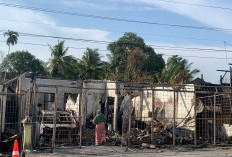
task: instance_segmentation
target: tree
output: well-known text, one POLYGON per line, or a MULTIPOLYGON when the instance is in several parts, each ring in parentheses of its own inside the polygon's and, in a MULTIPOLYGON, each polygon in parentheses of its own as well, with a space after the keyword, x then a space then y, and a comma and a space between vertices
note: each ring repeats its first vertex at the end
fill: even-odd
POLYGON ((34 73, 37 75, 46 75, 46 73, 44 67, 44 63, 38 59, 33 55, 27 51, 16 51, 6 56, 0 66, 0 71, 1 73, 5 73, 5 68, 7 64, 8 68, 8 72, 6 78, 7 79, 11 79, 23 73, 28 72, 34 73))
POLYGON ((190 70, 193 63, 188 63, 188 60, 184 59, 181 57, 177 55, 173 55, 173 56, 168 58, 166 65, 166 66, 159 75, 158 73, 157 75, 157 79, 159 83, 176 84, 185 83, 189 83, 195 74, 196 74, 200 71, 198 69, 190 70))
POLYGON ((110 71, 109 73, 110 69, 110 63, 103 61, 102 62, 102 71, 100 75, 100 79, 103 80, 105 79, 108 80, 110 79, 111 81, 110 75, 110 71))
MULTIPOLYGON (((149 46, 147 46, 142 38, 138 36, 134 33, 125 33, 123 37, 119 38, 117 41, 110 44, 107 47, 111 54, 107 56, 110 60, 110 70, 111 76, 114 76, 114 80, 131 81, 138 81, 133 78, 138 78, 138 76, 143 76, 144 79, 147 80, 146 77, 151 81, 150 79, 154 77, 156 72, 161 72, 165 65, 165 63, 163 59, 161 54, 156 54, 153 48, 149 46), (133 77, 132 78, 132 73, 138 75, 133 77)), ((143 82, 145 80, 139 80, 143 82)))
POLYGON ((71 55, 67 56, 66 55, 63 59, 65 64, 64 65, 64 69, 65 69, 63 73, 63 75, 62 73, 64 79, 79 79, 80 71, 80 60, 71 55))
POLYGON ((64 42, 66 41, 61 41, 60 43, 58 40, 58 44, 54 46, 53 47, 49 45, 49 46, 51 53, 51 57, 48 63, 47 62, 47 67, 49 72, 52 77, 61 78, 67 78, 65 79, 72 78, 76 78, 78 77, 77 70, 78 59, 72 56, 71 55, 67 56, 68 48, 65 48, 64 46, 64 42))
POLYGON ((4 32, 4 36, 7 36, 8 37, 6 41, 7 46, 8 44, 9 49, 8 50, 8 55, 10 52, 10 46, 13 45, 17 44, 19 35, 17 32, 8 30, 7 32, 4 32))
MULTIPOLYGON (((6 45, 7 44, 9 48, 8 51, 8 56, 10 52, 10 46, 13 45, 17 44, 19 35, 17 32, 8 30, 7 32, 4 32, 4 36, 7 36, 8 37, 6 41, 6 45)), ((4 77, 4 81, 6 78, 7 68, 8 64, 6 64, 4 77)))
MULTIPOLYGON (((4 58, 4 52, 2 51, 0 51, 0 64, 1 64, 4 58)), ((0 84, 1 84, 3 80, 4 82, 4 77, 0 72, 0 84)))
POLYGON ((0 62, 1 64, 4 58, 4 52, 0 50, 0 62))
POLYGON ((99 53, 98 54, 98 49, 93 49, 87 48, 80 62, 80 73, 81 79, 100 79, 102 78, 103 68, 102 70, 103 64, 102 60, 101 62, 101 57, 99 53))

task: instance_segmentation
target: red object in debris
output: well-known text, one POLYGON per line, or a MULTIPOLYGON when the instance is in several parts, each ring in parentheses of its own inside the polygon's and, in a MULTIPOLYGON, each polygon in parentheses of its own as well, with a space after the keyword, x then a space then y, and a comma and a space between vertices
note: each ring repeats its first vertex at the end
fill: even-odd
POLYGON ((19 157, 19 152, 18 145, 18 141, 16 139, 14 142, 14 146, 13 150, 12 157, 19 157))

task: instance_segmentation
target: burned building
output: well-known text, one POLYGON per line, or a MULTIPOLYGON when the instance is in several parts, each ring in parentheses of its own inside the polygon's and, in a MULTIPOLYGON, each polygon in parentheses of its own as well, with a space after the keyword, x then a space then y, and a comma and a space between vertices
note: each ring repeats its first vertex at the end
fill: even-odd
POLYGON ((10 132, 14 134, 23 130, 18 124, 24 119, 24 123, 32 124, 32 145, 39 145, 42 143, 47 143, 51 146, 56 138, 56 144, 62 144, 66 143, 75 144, 79 144, 86 141, 91 143, 94 136, 94 128, 92 121, 98 109, 101 109, 105 115, 107 120, 107 129, 113 140, 117 140, 125 138, 140 144, 145 141, 158 144, 180 144, 217 143, 229 142, 232 134, 231 123, 231 88, 215 85, 196 85, 192 84, 178 85, 167 85, 140 83, 87 80, 83 81, 77 80, 62 80, 37 78, 29 77, 26 73, 9 81, 2 86, 0 86, 2 95, 0 96, 1 102, 1 114, 0 118, 1 124, 1 132, 10 132))

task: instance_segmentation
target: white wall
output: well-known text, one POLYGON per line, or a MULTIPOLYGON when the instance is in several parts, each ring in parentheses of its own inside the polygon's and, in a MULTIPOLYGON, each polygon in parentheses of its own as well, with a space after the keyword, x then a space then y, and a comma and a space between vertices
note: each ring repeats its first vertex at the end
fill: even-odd
MULTIPOLYGON (((156 112, 157 118, 163 122, 167 123, 171 123, 173 122, 174 100, 174 95, 173 88, 171 87, 156 87, 154 92, 155 104, 155 108, 154 110, 159 112, 156 112)), ((176 94, 176 106, 175 111, 176 109, 175 115, 177 124, 181 122, 184 118, 189 117, 193 118, 194 116, 194 85, 187 85, 176 94)), ((140 105, 141 101, 140 101, 142 95, 142 98, 142 120, 145 121, 150 121, 151 119, 149 116, 149 112, 153 111, 152 110, 152 93, 151 89, 143 89, 142 93, 144 94, 131 99, 135 108, 136 118, 137 116, 139 120, 140 105)), ((179 126, 183 126, 183 122, 179 125, 179 126)), ((194 123, 193 126, 194 128, 194 123)))

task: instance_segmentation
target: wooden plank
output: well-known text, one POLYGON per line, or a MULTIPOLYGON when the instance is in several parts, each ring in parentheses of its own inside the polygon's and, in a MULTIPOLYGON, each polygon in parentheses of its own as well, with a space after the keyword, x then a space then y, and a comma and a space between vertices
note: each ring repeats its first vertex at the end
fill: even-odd
POLYGON ((196 104, 197 106, 197 102, 196 98, 197 100, 196 96, 196 92, 194 92, 194 114, 195 124, 194 122, 195 127, 194 132, 194 144, 196 147, 197 143, 197 109, 196 104))
POLYGON ((155 141, 154 138, 154 121, 153 123, 154 119, 154 115, 155 101, 154 91, 153 87, 151 87, 152 89, 152 110, 151 125, 151 142, 153 145, 155 141))
POLYGON ((53 126, 54 124, 53 129, 52 144, 52 152, 55 148, 55 144, 56 134, 56 126, 57 112, 57 108, 58 94, 58 87, 56 87, 55 98, 54 109, 54 113, 53 126))
POLYGON ((214 113, 214 145, 216 145, 216 96, 214 93, 214 111, 213 109, 214 113))
POLYGON ((1 121, 2 125, 2 128, 1 129, 3 133, 5 129, 5 120, 6 108, 7 94, 8 89, 6 86, 4 89, 4 93, 2 107, 2 123, 1 121))
POLYGON ((118 111, 118 95, 117 84, 116 87, 115 93, 115 97, 114 101, 115 99, 114 104, 114 110, 113 125, 113 130, 116 131, 117 131, 117 127, 118 129, 117 125, 118 111))
POLYGON ((144 96, 143 92, 144 93, 142 89, 140 92, 140 105, 139 110, 140 108, 139 113, 139 120, 142 120, 143 106, 143 94, 144 96))
MULTIPOLYGON (((129 111, 128 115, 129 113, 128 117, 129 115, 128 120, 129 118, 128 122, 129 121, 128 125, 129 123, 128 128, 128 146, 130 146, 130 142, 131 130, 131 118, 132 104, 132 100, 130 96, 130 100, 129 98, 130 101, 129 106, 129 111)), ((132 93, 131 91, 130 93, 132 93)))
POLYGON ((176 116, 176 93, 174 90, 174 98, 173 103, 174 101, 173 106, 173 144, 175 147, 176 139, 175 133, 176 125, 176 121, 175 116, 176 118, 175 114, 176 116))
POLYGON ((79 101, 79 112, 78 110, 79 114, 79 125, 80 131, 79 129, 80 133, 79 131, 80 138, 79 136, 80 139, 79 144, 80 149, 82 145, 82 126, 83 128, 82 121, 82 110, 83 106, 81 105, 83 105, 82 100, 83 96, 82 98, 82 92, 80 92, 79 101))

